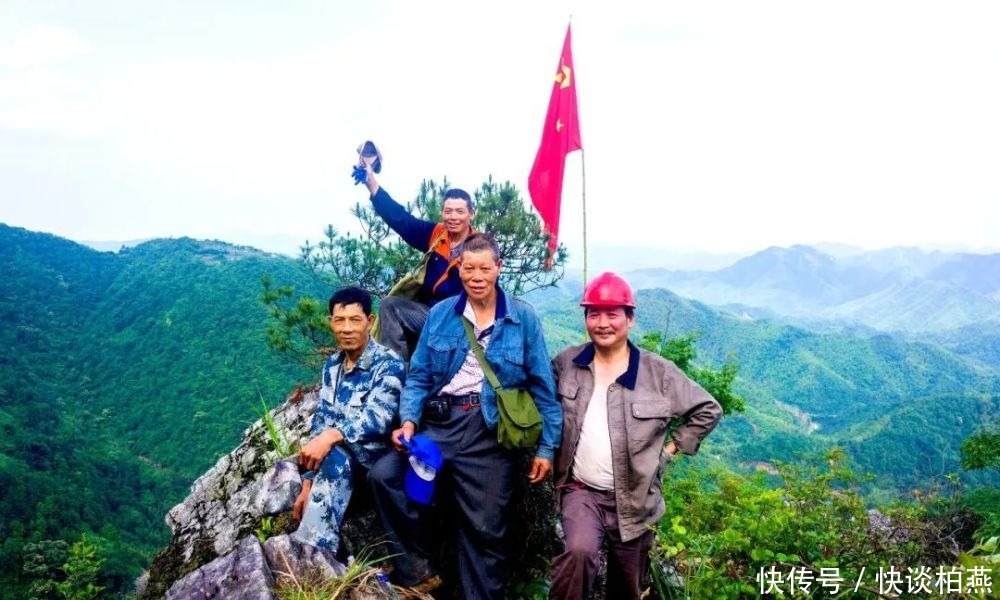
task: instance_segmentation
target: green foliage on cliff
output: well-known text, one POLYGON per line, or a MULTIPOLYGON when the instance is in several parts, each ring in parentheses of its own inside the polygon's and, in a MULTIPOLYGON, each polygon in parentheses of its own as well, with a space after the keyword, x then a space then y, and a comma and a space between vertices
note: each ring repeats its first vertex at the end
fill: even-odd
POLYGON ((745 399, 732 390, 739 367, 735 362, 728 361, 719 369, 695 365, 697 354, 695 347, 697 335, 691 334, 664 340, 659 332, 645 334, 640 343, 641 347, 657 353, 673 362, 720 403, 724 414, 739 413, 744 411, 746 407, 745 399))
MULTIPOLYGON (((819 459, 793 464, 779 464, 773 477, 759 471, 748 476, 720 466, 699 470, 681 464, 663 482, 668 508, 656 531, 654 583, 661 598, 740 598, 797 594, 801 597, 825 597, 859 588, 855 597, 877 597, 892 576, 877 580, 880 570, 894 569, 900 580, 897 594, 907 591, 906 577, 922 567, 929 569, 928 589, 938 591, 935 581, 939 569, 958 571, 963 591, 970 591, 967 568, 977 567, 992 578, 996 589, 1000 557, 994 548, 977 547, 972 535, 979 519, 955 503, 955 495, 929 496, 919 503, 898 504, 879 511, 868 511, 859 492, 859 479, 846 465, 846 454, 835 449, 819 459)), ((984 593, 970 593, 967 597, 991 597, 984 593)))

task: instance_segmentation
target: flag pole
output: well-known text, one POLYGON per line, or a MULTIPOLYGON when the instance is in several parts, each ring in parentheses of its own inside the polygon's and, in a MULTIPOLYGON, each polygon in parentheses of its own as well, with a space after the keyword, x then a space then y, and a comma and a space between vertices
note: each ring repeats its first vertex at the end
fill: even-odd
MULTIPOLYGON (((583 148, 580 148, 581 158, 581 188, 582 210, 583 258, 583 284, 585 288, 588 281, 588 255, 587 232, 586 201, 585 170, 585 153, 583 148)), ((569 16, 569 24, 572 25, 572 13, 569 16)))
POLYGON ((583 283, 585 288, 588 281, 588 255, 587 232, 586 194, 585 177, 585 153, 583 148, 580 149, 581 161, 582 216, 583 250, 583 283))

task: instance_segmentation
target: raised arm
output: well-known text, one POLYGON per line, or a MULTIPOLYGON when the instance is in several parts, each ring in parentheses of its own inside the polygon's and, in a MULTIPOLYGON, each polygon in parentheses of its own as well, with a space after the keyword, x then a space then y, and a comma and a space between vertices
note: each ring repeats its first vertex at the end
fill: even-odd
POLYGON ((366 185, 370 191, 372 204, 375 211, 407 244, 423 252, 429 249, 432 234, 436 225, 434 222, 423 220, 414 216, 392 198, 378 183, 369 165, 367 172, 367 178, 366 185))

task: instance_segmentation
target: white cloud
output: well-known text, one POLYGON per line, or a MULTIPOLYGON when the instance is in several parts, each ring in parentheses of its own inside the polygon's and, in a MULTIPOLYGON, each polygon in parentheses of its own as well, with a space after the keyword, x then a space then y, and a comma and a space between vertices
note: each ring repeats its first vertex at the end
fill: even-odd
MULTIPOLYGON (((537 144, 570 3, 513 2, 487 10, 461 3, 376 2, 347 8, 305 4, 293 12, 261 13, 239 2, 189 19, 184 6, 147 16, 133 9, 112 32, 100 28, 102 4, 48 28, 20 27, 3 48, 22 47, 16 60, 0 64, 0 143, 4 128, 39 134, 29 178, 25 158, 0 163, 3 177, 52 204, 87 199, 90 211, 62 224, 62 233, 86 227, 77 237, 126 239, 163 235, 206 235, 226 229, 316 237, 326 222, 350 223, 348 209, 366 196, 346 175, 357 143, 370 136, 386 152, 384 183, 401 200, 413 195, 421 178, 447 175, 456 186, 473 187, 488 176, 511 180, 523 190, 537 144), (93 144, 68 144, 66 136, 87 137, 93 144), (62 181, 57 193, 41 180, 62 181)), ((724 251, 798 242, 839 241, 870 247, 901 243, 996 245, 1000 122, 1000 17, 1000 9, 989 3, 847 2, 825 5, 797 2, 711 3, 574 6, 574 51, 586 161, 591 243, 644 244, 724 251)), ((570 156, 564 196, 563 239, 579 241, 580 157, 570 156)), ((29 213, 16 213, 25 225, 54 231, 57 211, 29 213)))
POLYGON ((9 58, 5 61, 0 60, 8 66, 15 68, 27 68, 45 66, 60 63, 90 50, 90 46, 74 31, 65 27, 53 25, 39 25, 18 31, 4 53, 9 58))

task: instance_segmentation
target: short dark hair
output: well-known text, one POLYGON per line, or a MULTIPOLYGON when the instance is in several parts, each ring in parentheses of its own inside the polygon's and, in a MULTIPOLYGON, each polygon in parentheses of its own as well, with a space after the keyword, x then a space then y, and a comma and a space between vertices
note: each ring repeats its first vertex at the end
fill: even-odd
POLYGON ((489 250, 493 255, 495 262, 499 262, 501 258, 500 250, 497 242, 493 235, 486 233, 474 233, 466 237, 462 245, 462 254, 469 252, 479 252, 489 250))
MULTIPOLYGON (((627 306, 623 306, 624 313, 628 319, 632 319, 634 316, 635 308, 627 306)), ((584 307, 584 311, 585 317, 588 315, 588 311, 592 308, 600 308, 598 307, 584 307)), ((608 306, 603 308, 609 308, 608 306)))
POLYGON ((335 305, 341 305, 346 306, 352 304, 359 304, 366 316, 370 316, 372 307, 372 297, 370 293, 362 288, 352 286, 339 289, 330 297, 328 307, 330 316, 332 316, 335 305))
POLYGON ((472 197, 465 191, 458 188, 450 188, 444 195, 442 203, 449 199, 461 199, 465 201, 470 212, 474 212, 474 207, 472 197))

